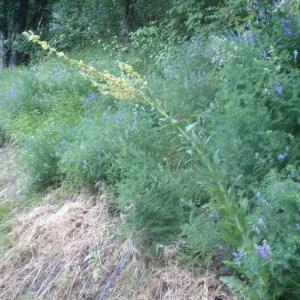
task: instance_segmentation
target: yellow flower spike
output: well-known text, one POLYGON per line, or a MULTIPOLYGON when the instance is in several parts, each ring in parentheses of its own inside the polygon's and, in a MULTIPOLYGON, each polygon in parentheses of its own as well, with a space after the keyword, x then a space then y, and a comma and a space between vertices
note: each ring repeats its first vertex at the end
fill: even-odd
POLYGON ((57 52, 57 56, 61 58, 64 57, 64 53, 62 52, 57 52))
POLYGON ((30 31, 23 33, 30 42, 38 44, 43 49, 63 59, 69 63, 78 67, 79 68, 79 72, 85 79, 89 80, 94 87, 97 88, 100 93, 112 96, 121 100, 125 99, 129 99, 150 104, 149 99, 146 99, 144 92, 149 88, 147 83, 129 64, 119 62, 119 67, 122 73, 122 75, 118 77, 106 71, 100 72, 95 68, 86 64, 81 60, 77 60, 70 58, 63 53, 50 46, 46 41, 42 41, 39 36, 30 31))

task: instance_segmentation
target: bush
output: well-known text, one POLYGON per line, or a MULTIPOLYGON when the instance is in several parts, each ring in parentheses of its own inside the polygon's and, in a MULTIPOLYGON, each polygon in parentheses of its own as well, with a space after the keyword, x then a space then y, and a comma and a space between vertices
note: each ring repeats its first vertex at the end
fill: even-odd
POLYGON ((113 184, 119 177, 118 170, 115 165, 115 161, 124 146, 128 134, 131 134, 133 129, 130 128, 132 121, 128 113, 124 111, 106 112, 93 118, 83 119, 75 129, 76 135, 76 140, 68 146, 66 150, 63 154, 59 164, 61 170, 71 182, 94 184, 102 180, 113 184))
POLYGON ((178 238, 181 232, 183 226, 187 221, 190 213, 192 209, 199 200, 201 192, 194 186, 195 174, 194 170, 181 170, 180 172, 172 171, 168 168, 158 164, 153 159, 144 156, 144 165, 132 165, 131 170, 128 171, 128 178, 121 181, 118 191, 119 195, 117 201, 121 210, 124 214, 129 228, 135 232, 135 237, 142 246, 154 246, 158 244, 168 244, 178 238))
POLYGON ((299 190, 299 184, 294 181, 296 173, 285 178, 279 175, 275 172, 271 172, 266 178, 262 184, 261 188, 256 192, 256 196, 253 202, 253 208, 248 218, 248 233, 244 245, 234 252, 234 263, 230 263, 240 274, 239 279, 227 278, 223 279, 227 283, 248 299, 296 299, 299 294, 299 288, 298 284, 300 271, 299 250, 299 199, 300 195, 299 190))
POLYGON ((25 172, 29 173, 31 180, 31 184, 34 189, 39 191, 54 185, 57 186, 61 181, 63 174, 59 172, 58 163, 60 159, 61 152, 63 151, 66 144, 73 138, 72 129, 72 125, 62 122, 62 120, 49 119, 37 130, 34 135, 28 136, 21 146, 21 162, 25 172))
POLYGON ((50 32, 52 44, 61 49, 69 49, 82 46, 89 43, 90 45, 97 44, 104 38, 107 38, 118 34, 120 29, 121 9, 116 3, 109 1, 101 1, 97 0, 85 1, 71 1, 58 1, 54 6, 53 10, 54 12, 52 21, 50 25, 50 32))

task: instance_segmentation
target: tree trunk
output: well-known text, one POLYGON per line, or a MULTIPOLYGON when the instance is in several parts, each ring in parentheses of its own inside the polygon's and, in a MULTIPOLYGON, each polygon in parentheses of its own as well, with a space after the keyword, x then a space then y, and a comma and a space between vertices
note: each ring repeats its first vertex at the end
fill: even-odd
POLYGON ((0 74, 3 69, 4 67, 5 52, 4 49, 4 36, 2 32, 0 30, 0 74))
POLYGON ((21 33, 26 29, 28 12, 29 8, 29 0, 20 0, 19 2, 18 9, 17 9, 14 22, 15 22, 14 27, 14 33, 21 33))
POLYGON ((46 12, 47 7, 48 3, 48 0, 40 0, 38 4, 38 8, 36 8, 35 12, 31 20, 30 19, 30 24, 27 24, 30 29, 39 29, 43 27, 47 21, 46 12))
POLYGON ((128 45, 129 43, 129 34, 130 26, 129 22, 130 12, 131 0, 125 0, 124 8, 124 12, 122 26, 122 34, 125 45, 128 45))

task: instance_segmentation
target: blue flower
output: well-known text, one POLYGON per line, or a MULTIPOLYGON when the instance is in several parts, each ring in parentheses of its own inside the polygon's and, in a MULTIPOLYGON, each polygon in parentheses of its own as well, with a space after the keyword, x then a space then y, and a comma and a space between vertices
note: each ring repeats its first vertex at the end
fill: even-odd
POLYGON ((280 95, 278 96, 282 95, 283 91, 283 88, 281 84, 280 83, 276 83, 274 87, 274 89, 277 95, 280 95))
POLYGON ((237 251, 232 253, 232 256, 233 254, 235 264, 240 265, 241 265, 242 261, 242 260, 246 255, 247 254, 245 250, 243 249, 245 248, 240 247, 242 248, 238 248, 237 251))
POLYGON ((255 195, 255 199, 258 201, 262 200, 261 199, 261 195, 262 197, 261 192, 256 192, 255 195))
POLYGON ((15 97, 15 92, 13 88, 10 88, 7 93, 7 96, 10 97, 15 97))
POLYGON ((122 117, 120 113, 116 113, 113 117, 113 119, 117 124, 121 122, 123 118, 122 117))
POLYGON ((92 102, 97 100, 97 95, 94 93, 92 93, 88 95, 87 99, 92 102))
POLYGON ((269 57, 268 51, 264 50, 262 53, 262 58, 265 60, 267 60, 269 57))
POLYGON ((255 41, 255 37, 253 33, 250 32, 248 33, 244 36, 245 41, 249 43, 254 43, 255 41))
POLYGON ((61 148, 65 148, 66 147, 68 143, 66 139, 63 138, 60 142, 60 146, 61 148))
POLYGON ((272 254, 271 252, 271 248, 269 244, 268 244, 266 240, 263 240, 262 245, 259 245, 255 244, 254 246, 258 253, 262 258, 267 259, 271 258, 272 254))
POLYGON ((257 220, 255 224, 252 225, 252 229, 255 233, 260 234, 261 234, 262 231, 267 231, 267 228, 263 220, 263 218, 262 220, 261 218, 257 220))
POLYGON ((299 53, 297 49, 296 48, 293 52, 293 57, 295 61, 297 60, 298 56, 299 53))
POLYGON ((300 224, 298 222, 296 225, 296 228, 299 232, 300 230, 300 224))
POLYGON ((293 35, 293 30, 290 28, 288 20, 284 19, 281 19, 280 24, 282 30, 285 34, 289 36, 293 35))
POLYGON ((289 152, 289 148, 287 147, 286 147, 284 152, 279 154, 277 157, 277 160, 281 162, 285 160, 287 157, 289 152))

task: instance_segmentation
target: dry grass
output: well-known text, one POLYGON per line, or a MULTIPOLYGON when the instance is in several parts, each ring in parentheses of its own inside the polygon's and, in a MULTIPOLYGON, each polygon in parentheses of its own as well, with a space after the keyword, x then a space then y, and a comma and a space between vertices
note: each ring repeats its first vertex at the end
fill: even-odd
POLYGON ((17 157, 16 153, 11 145, 5 145, 2 147, 0 147, 0 254, 11 243, 7 237, 7 233, 10 229, 11 223, 11 218, 13 214, 17 207, 17 199, 20 198, 21 188, 20 186, 25 177, 20 175, 20 173, 17 169, 16 165, 17 157), (22 178, 22 180, 18 180, 22 178))
POLYGON ((9 200, 15 199, 18 195, 20 191, 18 184, 17 178, 20 174, 16 167, 17 155, 12 145, 6 145, 0 149, 0 203, 6 202, 9 200))
POLYGON ((108 286, 108 292, 105 299, 159 299, 164 300, 203 299, 231 299, 213 276, 208 274, 198 276, 181 266, 172 259, 166 259, 163 266, 151 265, 146 266, 130 240, 121 243, 116 233, 120 224, 118 219, 112 219, 108 212, 108 205, 103 201, 104 197, 97 197, 83 193, 70 195, 66 194, 65 203, 61 206, 47 204, 36 208, 30 213, 18 215, 11 234, 13 245, 2 258, 0 264, 0 299, 6 300, 17 299, 96 299, 102 289, 108 286), (123 266, 109 287, 108 279, 110 275, 119 267, 123 257, 130 254, 130 260, 123 266))
POLYGON ((88 293, 93 292, 95 281, 93 277, 96 267, 100 267, 102 272, 109 272, 106 269, 108 254, 116 245, 110 232, 112 225, 108 219, 108 214, 103 203, 94 204, 92 195, 88 200, 85 194, 73 195, 73 200, 67 200, 63 206, 59 207, 48 205, 35 208, 31 213, 18 216, 14 225, 11 235, 14 246, 7 251, 0 265, 0 271, 2 275, 0 281, 0 299, 18 299, 23 295, 33 294, 46 299, 74 299, 80 296, 87 299, 88 293))
MULTIPOLYGON (((45 196, 41 205, 26 213, 18 213, 13 223, 10 235, 11 245, 0 258, 0 300, 27 299, 49 299, 53 300, 92 299, 101 300, 105 299, 124 300, 196 300, 226 300, 233 299, 212 274, 196 274, 179 264, 174 255, 173 249, 165 249, 165 260, 158 262, 145 263, 134 246, 131 240, 122 241, 117 232, 122 222, 118 217, 113 218, 109 212, 109 205, 111 197, 102 195, 95 196, 83 191, 76 193, 69 193, 61 189, 52 192, 45 196)), ((6 178, 0 186, 0 205, 9 195, 10 199, 15 197, 15 177, 11 174, 14 157, 13 151, 6 149, 6 154, 0 151, 0 167, 5 159, 11 162, 5 170, 6 178)))

